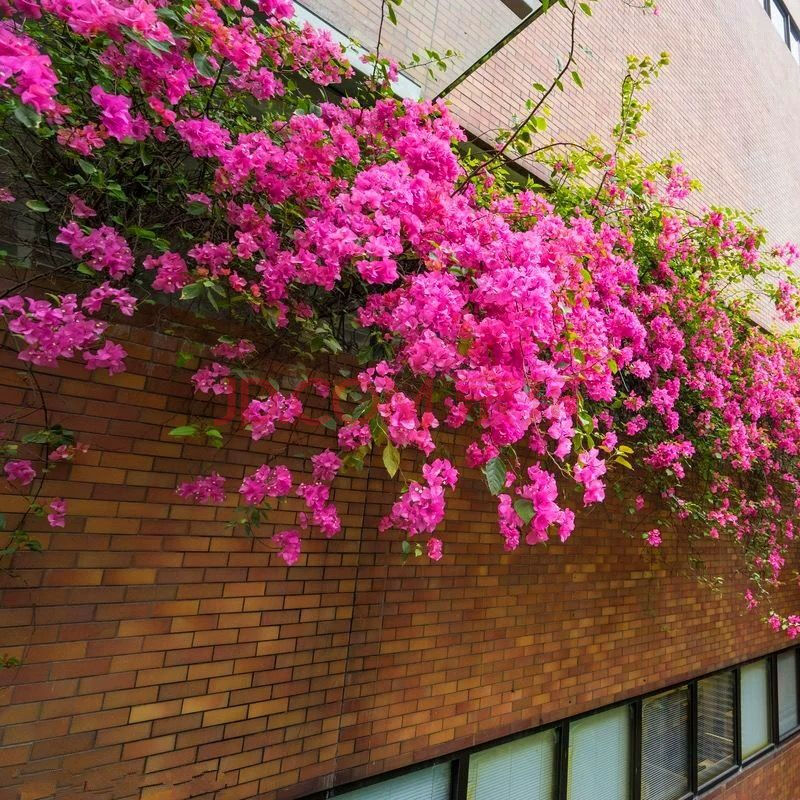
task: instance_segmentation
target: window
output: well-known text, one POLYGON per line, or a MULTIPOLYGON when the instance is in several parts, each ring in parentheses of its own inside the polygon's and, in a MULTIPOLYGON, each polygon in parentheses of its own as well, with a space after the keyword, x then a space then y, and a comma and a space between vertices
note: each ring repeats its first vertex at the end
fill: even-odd
POLYGON ((770 713, 768 667, 766 659, 743 666, 740 671, 741 744, 741 758, 746 759, 768 746, 770 742, 770 713))
POLYGON ((778 655, 777 660, 778 717, 779 734, 782 737, 797 728, 800 723, 798 716, 798 692, 797 659, 796 650, 791 650, 778 655))
POLYGON ((734 730, 734 673, 730 671, 698 681, 697 712, 697 764, 698 784, 702 785, 720 775, 735 764, 734 730))
POLYGON ((404 774, 392 779, 372 784, 341 795, 337 795, 337 800, 448 800, 450 793, 450 783, 451 765, 447 763, 404 774))
POLYGON ((570 724, 569 729, 567 799, 572 800, 629 800, 630 795, 631 749, 630 744, 631 706, 623 706, 612 710, 582 718, 570 724))
POLYGON ((495 747, 477 752, 470 756, 468 777, 467 800, 553 800, 556 786, 555 761, 557 735, 555 730, 551 729, 535 735, 526 737, 495 747))
POLYGON ((682 687, 646 700, 642 704, 641 783, 641 800, 676 800, 684 796, 689 790, 689 687, 682 687))
POLYGON ((792 54, 796 61, 800 62, 800 31, 793 22, 790 27, 790 49, 792 54))
POLYGON ((770 0, 770 16, 776 29, 779 33, 784 42, 788 43, 788 26, 789 16, 787 11, 779 0, 770 0))

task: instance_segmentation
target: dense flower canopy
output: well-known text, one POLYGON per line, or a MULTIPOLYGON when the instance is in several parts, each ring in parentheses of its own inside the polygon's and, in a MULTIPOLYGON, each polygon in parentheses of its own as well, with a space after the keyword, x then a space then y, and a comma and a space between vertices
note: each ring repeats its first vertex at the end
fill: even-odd
MULTIPOLYGON (((304 483, 283 464, 265 464, 242 481, 237 521, 252 531, 285 496, 300 496, 307 507, 294 530, 279 531, 272 540, 288 565, 302 556, 302 531, 312 525, 332 537, 342 528, 330 483, 342 469, 358 468, 377 447, 391 476, 400 473, 399 494, 380 530, 403 532, 406 551, 441 559, 444 544, 436 534, 463 467, 480 468, 497 503, 499 542, 508 550, 571 536, 577 508, 603 502, 612 484, 642 518, 643 544, 658 547, 664 527, 735 541, 745 556, 752 605, 777 582, 794 535, 792 518, 800 503, 800 359, 791 344, 749 325, 740 282, 771 279, 777 307, 789 321, 796 315, 794 286, 788 272, 799 252, 791 245, 767 251, 762 233, 743 216, 717 209, 682 211, 693 185, 672 159, 646 166, 630 150, 640 109, 630 92, 657 68, 648 58, 630 63, 624 116, 613 153, 596 146, 569 149, 551 160, 553 191, 513 188, 502 159, 478 159, 459 148, 466 137, 442 103, 394 100, 388 88, 397 66, 377 58, 371 80, 355 82, 338 45, 313 28, 296 26, 286 0, 2 0, 0 30, 0 113, 9 182, 0 199, 36 219, 53 260, 36 266, 61 290, 47 295, 31 281, 14 282, 14 258, 7 258, 12 289, 0 299, 0 312, 27 368, 55 367, 68 358, 111 374, 125 370, 125 350, 107 335, 110 319, 134 316, 142 303, 183 305, 200 317, 229 320, 249 333, 245 339, 219 339, 191 380, 199 396, 229 396, 240 377, 268 377, 272 385, 245 407, 242 422, 256 441, 298 421, 310 395, 329 396, 325 383, 308 379, 308 366, 320 354, 353 355, 361 366, 343 420, 319 419, 336 429, 338 449, 317 453, 304 483), (259 357, 291 341, 301 368, 263 376, 259 357), (464 464, 454 464, 438 446, 438 436, 456 428, 470 436, 464 464), (398 469, 403 450, 419 452, 424 464, 415 480, 398 469), (331 102, 322 88, 343 82, 344 100, 331 102)), ((53 526, 64 525, 65 501, 40 499, 51 463, 72 458, 84 446, 53 424, 25 442, 6 444, 5 476, 53 526), (44 445, 38 462, 25 448, 44 445)), ((233 487, 213 471, 179 483, 177 494, 198 503, 221 503, 233 487)), ((177 436, 204 435, 222 445, 221 431, 198 420, 172 432, 177 436)), ((764 612, 774 626, 798 634, 800 617, 764 612)))

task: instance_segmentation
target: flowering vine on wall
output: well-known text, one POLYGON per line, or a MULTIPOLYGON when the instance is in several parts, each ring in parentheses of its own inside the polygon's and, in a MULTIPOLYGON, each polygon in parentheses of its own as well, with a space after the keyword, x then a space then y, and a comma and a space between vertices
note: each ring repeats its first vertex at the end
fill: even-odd
MULTIPOLYGON (((498 545, 509 549, 571 537, 577 508, 602 503, 613 486, 644 520, 643 546, 658 547, 666 526, 684 535, 731 539, 740 548, 749 580, 747 599, 777 628, 797 636, 800 618, 771 611, 766 595, 777 582, 795 534, 792 518, 800 504, 800 359, 791 342, 751 325, 743 285, 771 294, 785 319, 795 319, 794 246, 766 249, 764 234, 744 215, 691 203, 692 181, 673 159, 645 165, 633 151, 643 110, 637 94, 667 61, 632 58, 622 89, 622 113, 610 148, 542 143, 547 98, 574 60, 528 107, 530 113, 489 156, 464 149, 465 135, 441 103, 395 100, 388 89, 398 66, 373 57, 371 80, 357 82, 338 45, 323 33, 294 24, 287 0, 4 0, 0 6, 0 155, 8 178, 0 198, 36 234, 5 254, 0 313, 34 387, 37 371, 71 360, 113 375, 125 369, 126 350, 109 335, 109 324, 153 307, 187 309, 199 320, 223 320, 247 331, 247 338, 220 337, 191 379, 199 397, 233 395, 236 381, 260 377, 269 389, 248 403, 240 421, 257 441, 299 420, 311 394, 329 395, 324 382, 308 379, 314 361, 332 354, 358 362, 357 382, 337 397, 349 404, 343 418, 319 417, 337 438, 339 448, 315 454, 305 480, 280 463, 266 463, 232 488, 215 470, 180 481, 176 493, 197 503, 220 503, 236 487, 241 497, 235 520, 252 534, 286 496, 300 496, 307 507, 296 527, 271 538, 287 565, 301 559, 303 531, 313 526, 334 537, 342 527, 330 486, 339 471, 361 468, 370 451, 379 453, 399 493, 380 530, 401 532, 405 552, 438 560, 447 544, 437 534, 463 467, 481 468, 498 508, 498 545), (544 160, 553 172, 551 191, 514 188, 507 159, 522 155, 544 160), (470 437, 463 465, 442 453, 440 436, 459 428, 470 437), (280 346, 295 356, 291 368, 264 374, 262 356, 280 346), (407 479, 399 467, 403 450, 425 456, 418 479, 407 479), (327 101, 324 87, 343 82, 341 102, 327 101)), ((47 494, 47 471, 86 448, 46 412, 42 430, 3 442, 5 478, 28 499, 29 512, 9 522, 5 555, 38 545, 25 526, 31 514, 63 527, 68 503, 47 494)), ((225 431, 200 417, 171 432, 225 447, 225 431)), ((566 7, 574 25, 582 5, 566 7)))

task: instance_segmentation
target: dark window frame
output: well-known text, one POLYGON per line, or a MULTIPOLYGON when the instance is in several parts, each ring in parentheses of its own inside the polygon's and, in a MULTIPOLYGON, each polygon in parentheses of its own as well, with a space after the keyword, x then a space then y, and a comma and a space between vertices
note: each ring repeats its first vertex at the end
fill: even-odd
POLYGON ((675 800, 691 800, 695 795, 695 770, 693 766, 696 762, 696 736, 693 712, 695 706, 693 689, 692 685, 693 681, 678 684, 659 692, 649 694, 637 699, 638 708, 637 721, 637 738, 636 745, 637 749, 634 754, 635 759, 638 766, 638 772, 635 777, 635 787, 634 800, 642 800, 642 776, 641 767, 642 763, 643 713, 644 702, 650 698, 668 694, 685 688, 687 692, 688 709, 687 714, 687 759, 685 766, 689 788, 687 792, 675 800))
POLYGON ((764 5, 769 17, 773 19, 773 7, 777 7, 777 11, 783 18, 784 26, 783 38, 784 44, 791 49, 791 43, 790 39, 791 33, 791 28, 794 23, 793 19, 788 9, 781 0, 764 0, 764 5))
POLYGON ((739 729, 740 711, 739 674, 738 666, 720 669, 706 675, 694 679, 689 683, 694 685, 692 714, 694 719, 693 731, 694 745, 693 775, 694 779, 693 788, 695 795, 707 792, 737 772, 741 767, 740 727, 739 729), (732 672, 733 680, 733 765, 707 781, 700 783, 699 771, 698 748, 699 723, 698 719, 699 705, 699 685, 702 681, 732 672))
POLYGON ((800 646, 793 646, 772 654, 774 663, 773 670, 774 682, 773 705, 775 710, 774 715, 774 740, 776 744, 782 744, 800 732, 800 646), (779 656, 791 650, 794 650, 795 660, 795 677, 797 686, 796 695, 798 724, 793 728, 781 736, 779 729, 779 713, 778 682, 777 665, 779 656))
POLYGON ((777 659, 777 654, 774 653, 747 661, 737 666, 736 670, 739 675, 739 690, 737 694, 739 729, 738 744, 740 753, 739 764, 743 767, 749 766, 753 761, 758 759, 775 749, 778 739, 776 734, 778 717, 777 710, 777 675, 776 671, 777 659), (741 709, 741 669, 747 666, 761 661, 765 661, 767 677, 767 727, 770 739, 766 745, 746 758, 741 757, 741 726, 742 722, 741 709))
POLYGON ((643 701, 686 686, 689 696, 688 731, 689 735, 689 759, 688 770, 690 791, 678 800, 693 800, 704 795, 732 776, 777 750, 781 750, 800 733, 800 724, 780 738, 778 730, 777 661, 779 654, 794 651, 797 686, 798 719, 800 719, 800 646, 793 644, 779 650, 720 668, 710 672, 566 718, 554 723, 547 723, 458 751, 452 754, 412 765, 377 776, 356 781, 306 796, 303 800, 327 800, 370 785, 381 783, 401 775, 447 763, 451 765, 451 790, 448 800, 466 800, 470 754, 553 729, 557 737, 554 749, 555 800, 566 800, 568 771, 569 725, 577 720, 625 706, 630 708, 630 757, 629 772, 632 800, 641 800, 642 716, 643 701), (705 783, 698 786, 697 752, 698 712, 697 694, 699 681, 732 671, 734 678, 734 766, 705 783), (767 694, 770 743, 743 761, 741 754, 741 667, 763 660, 767 662, 768 689, 767 694))

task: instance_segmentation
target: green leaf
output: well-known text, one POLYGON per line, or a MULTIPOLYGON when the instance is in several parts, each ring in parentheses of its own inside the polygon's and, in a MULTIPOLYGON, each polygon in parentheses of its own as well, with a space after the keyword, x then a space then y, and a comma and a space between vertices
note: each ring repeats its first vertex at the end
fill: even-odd
POLYGON ((28 200, 25 204, 29 209, 35 212, 42 213, 46 213, 50 211, 50 207, 43 202, 38 200, 28 200))
POLYGON ((382 458, 384 465, 390 477, 394 477, 398 470, 400 463, 400 454, 397 448, 388 440, 383 450, 382 458))
POLYGON ((579 6, 585 15, 586 13, 587 17, 592 15, 592 11, 591 8, 588 3, 580 3, 579 6))
POLYGON ((219 449, 223 446, 224 442, 222 434, 218 429, 214 428, 210 428, 205 431, 206 436, 212 445, 213 446, 219 449))
POLYGON ((393 25, 397 25, 397 18, 393 7, 390 2, 387 7, 388 18, 393 25))
POLYGON ((193 425, 187 425, 174 428, 168 432, 170 436, 180 437, 191 436, 197 434, 197 427, 193 425))
POLYGON ((632 464, 625 458, 621 456, 618 456, 613 460, 617 463, 630 470, 634 469, 633 468, 632 464))
POLYGON ((184 286, 181 292, 181 300, 187 300, 194 299, 198 297, 203 287, 198 282, 184 286))
POLYGON ((96 173, 97 169, 94 165, 87 161, 79 158, 77 162, 82 171, 87 175, 92 175, 96 173))
POLYGON ((357 419, 361 417, 365 413, 368 411, 372 404, 372 399, 371 397, 361 403, 352 411, 350 415, 353 419, 357 419))
POLYGON ((209 61, 205 54, 199 52, 194 55, 193 60, 194 64, 198 71, 203 77, 210 78, 216 78, 216 71, 209 61))
POLYGON ((581 78, 576 69, 571 72, 571 76, 576 85, 580 88, 583 88, 583 83, 581 78))
POLYGON ((530 522, 534 515, 534 508, 530 500, 521 498, 514 501, 514 509, 518 515, 523 521, 526 524, 530 522))
POLYGON ((16 106, 13 113, 15 118, 26 127, 31 128, 38 128, 41 122, 41 115, 29 106, 21 103, 16 106))
POLYGON ((506 469, 501 457, 495 457, 488 462, 483 468, 483 473, 485 477, 490 493, 495 496, 501 492, 505 485, 506 477, 506 469))

